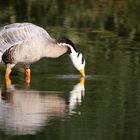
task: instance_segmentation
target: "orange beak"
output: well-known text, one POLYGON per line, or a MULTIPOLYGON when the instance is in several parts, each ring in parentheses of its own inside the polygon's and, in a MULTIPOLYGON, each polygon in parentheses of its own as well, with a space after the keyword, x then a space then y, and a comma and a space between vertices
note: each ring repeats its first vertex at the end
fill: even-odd
POLYGON ((85 77, 85 68, 84 68, 80 70, 81 76, 84 77, 85 77))
POLYGON ((80 85, 83 86, 84 86, 85 82, 85 77, 81 77, 80 80, 80 85))

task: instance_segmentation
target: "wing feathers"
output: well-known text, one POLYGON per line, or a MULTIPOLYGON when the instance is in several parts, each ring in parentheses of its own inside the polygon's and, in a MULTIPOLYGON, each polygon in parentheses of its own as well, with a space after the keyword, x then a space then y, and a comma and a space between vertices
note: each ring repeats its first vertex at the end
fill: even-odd
POLYGON ((33 40, 33 37, 35 41, 36 39, 34 38, 37 38, 38 39, 36 35, 39 35, 41 31, 42 32, 48 37, 50 37, 47 32, 43 29, 42 28, 30 23, 16 23, 12 24, 5 26, 1 28, 0 29, 0 51, 4 52, 6 50, 12 46, 19 44, 17 45, 19 45, 26 41, 28 41, 28 42, 33 40))
MULTIPOLYGON (((14 23, 0 28, 0 52, 4 53, 7 50, 11 47, 16 46, 23 46, 23 43, 25 46, 29 46, 30 49, 28 50, 37 50, 38 55, 42 54, 43 56, 50 57, 58 57, 62 55, 68 51, 68 47, 65 43, 65 45, 59 44, 61 43, 56 40, 51 38, 47 32, 42 28, 33 24, 29 23, 14 23), (34 47, 35 47, 35 49, 31 48, 34 47), (40 48, 40 52, 38 51, 40 48)), ((30 52, 33 54, 36 52, 34 51, 30 52)), ((24 49, 27 50, 27 48, 24 49)))

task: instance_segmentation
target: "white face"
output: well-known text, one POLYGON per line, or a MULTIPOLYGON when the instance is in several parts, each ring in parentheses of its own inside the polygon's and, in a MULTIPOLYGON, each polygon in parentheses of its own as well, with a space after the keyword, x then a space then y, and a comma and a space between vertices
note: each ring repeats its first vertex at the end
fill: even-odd
POLYGON ((73 64, 78 71, 79 71, 85 68, 85 60, 82 54, 78 52, 72 52, 70 55, 71 61, 72 59, 73 64))

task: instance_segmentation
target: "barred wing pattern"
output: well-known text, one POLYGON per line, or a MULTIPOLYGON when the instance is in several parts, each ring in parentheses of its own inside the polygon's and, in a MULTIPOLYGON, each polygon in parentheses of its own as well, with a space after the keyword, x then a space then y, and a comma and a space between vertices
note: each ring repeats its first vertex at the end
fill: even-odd
POLYGON ((7 25, 3 27, 0 28, 0 50, 2 53, 6 50, 15 45, 19 45, 23 43, 24 41, 24 44, 27 40, 28 42, 34 40, 34 42, 37 34, 39 38, 40 37, 44 36, 45 39, 47 37, 48 39, 51 38, 47 32, 42 28, 31 23, 15 23, 13 24, 7 25))

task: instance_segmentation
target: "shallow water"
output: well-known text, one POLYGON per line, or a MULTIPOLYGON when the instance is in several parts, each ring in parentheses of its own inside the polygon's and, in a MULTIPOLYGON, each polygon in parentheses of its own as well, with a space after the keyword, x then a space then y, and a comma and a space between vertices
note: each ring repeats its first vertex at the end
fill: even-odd
POLYGON ((98 1, 80 1, 76 3, 72 1, 44 1, 40 0, 32 1, 33 0, 18 2, 20 1, 0 1, 0 8, 3 9, 5 14, 0 13, 1 25, 14 22, 29 21, 44 27, 53 37, 66 36, 75 42, 76 46, 84 55, 86 59, 86 79, 81 78, 79 72, 73 67, 68 55, 65 55, 57 59, 50 59, 44 58, 37 62, 31 65, 31 85, 25 85, 25 78, 24 67, 18 64, 13 70, 11 76, 12 84, 8 87, 5 86, 5 80, 4 78, 5 68, 2 64, 0 67, 0 139, 22 139, 27 140, 32 138, 36 139, 59 140, 110 140, 139 139, 140 129, 140 63, 139 24, 139 12, 137 12, 139 8, 139 2, 123 1, 106 1, 102 2, 98 1), (77 6, 79 9, 77 13, 77 6), (24 5, 25 9, 22 8, 24 5))

